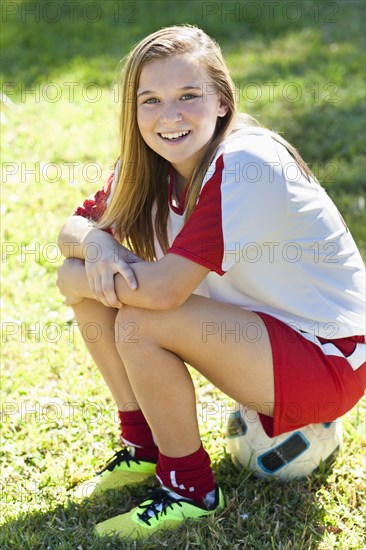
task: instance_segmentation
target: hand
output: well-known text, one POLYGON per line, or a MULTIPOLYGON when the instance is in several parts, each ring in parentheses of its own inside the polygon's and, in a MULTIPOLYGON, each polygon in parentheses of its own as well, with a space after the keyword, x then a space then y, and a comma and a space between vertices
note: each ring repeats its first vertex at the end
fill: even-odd
POLYGON ((72 306, 82 301, 85 297, 82 292, 79 291, 78 278, 84 269, 84 261, 74 258, 72 259, 66 259, 62 265, 57 269, 57 285, 61 294, 65 297, 65 305, 72 306))
POLYGON ((137 289, 137 282, 133 271, 129 264, 134 263, 141 260, 134 255, 119 243, 112 237, 103 232, 99 231, 89 233, 83 244, 86 246, 85 259, 85 270, 90 289, 97 299, 107 307, 121 308, 122 304, 118 299, 115 289, 114 277, 118 272, 122 275, 132 290, 137 289))

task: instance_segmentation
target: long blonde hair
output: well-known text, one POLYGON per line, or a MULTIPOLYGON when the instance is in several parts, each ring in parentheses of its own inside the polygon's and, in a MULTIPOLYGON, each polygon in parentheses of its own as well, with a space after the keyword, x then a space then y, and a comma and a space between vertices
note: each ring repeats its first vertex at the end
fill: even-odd
MULTIPOLYGON (((144 260, 151 261, 155 258, 154 237, 154 230, 164 254, 169 246, 167 232, 167 220, 169 211, 167 182, 170 166, 167 161, 148 147, 142 138, 137 125, 137 91, 142 70, 145 65, 154 60, 161 60, 176 55, 192 54, 206 70, 223 104, 227 105, 227 114, 223 117, 218 117, 214 135, 206 147, 200 161, 191 175, 188 185, 185 220, 187 221, 195 207, 205 174, 221 142, 239 122, 235 98, 234 86, 223 58, 219 45, 199 28, 189 25, 179 25, 162 29, 148 36, 135 47, 126 58, 122 75, 121 90, 120 135, 120 164, 118 181, 110 202, 98 225, 101 229, 114 226, 115 236, 144 260), (153 228, 152 210, 156 204, 155 228, 153 228)), ((306 174, 311 173, 295 149, 279 136, 274 134, 286 147, 306 174)), ((257 120, 245 115, 240 125, 258 126, 257 120)))

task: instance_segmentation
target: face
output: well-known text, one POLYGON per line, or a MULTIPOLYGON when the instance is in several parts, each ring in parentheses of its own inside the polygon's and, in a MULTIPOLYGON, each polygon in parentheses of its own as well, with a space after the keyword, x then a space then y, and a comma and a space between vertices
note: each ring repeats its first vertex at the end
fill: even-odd
POLYGON ((143 67, 137 92, 137 116, 138 126, 143 139, 149 147, 169 162, 184 179, 188 178, 201 156, 204 148, 213 136, 217 121, 217 117, 225 116, 228 109, 221 101, 206 71, 197 60, 190 56, 177 56, 164 60, 152 61, 143 67))

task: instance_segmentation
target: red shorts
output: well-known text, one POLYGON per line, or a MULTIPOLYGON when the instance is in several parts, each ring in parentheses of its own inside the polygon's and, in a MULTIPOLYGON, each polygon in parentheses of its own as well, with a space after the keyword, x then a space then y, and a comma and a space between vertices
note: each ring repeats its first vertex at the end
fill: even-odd
POLYGON ((358 402, 363 395, 366 387, 366 369, 365 354, 366 346, 364 336, 354 336, 340 339, 328 340, 295 330, 281 321, 261 312, 256 312, 263 320, 268 331, 271 343, 274 368, 275 402, 273 418, 260 413, 263 426, 267 434, 271 437, 314 423, 332 422, 347 412, 358 402))

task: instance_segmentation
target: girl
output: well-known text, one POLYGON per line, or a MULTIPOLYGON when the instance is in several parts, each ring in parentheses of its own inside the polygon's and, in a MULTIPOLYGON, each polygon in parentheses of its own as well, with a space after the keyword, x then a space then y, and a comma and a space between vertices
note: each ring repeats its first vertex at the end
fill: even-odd
POLYGON ((191 365, 232 399, 258 410, 268 435, 274 436, 310 423, 334 420, 352 408, 362 395, 365 387, 363 282, 364 266, 353 240, 337 210, 295 149, 277 135, 256 126, 254 120, 240 117, 236 111, 234 88, 217 44, 198 28, 185 25, 165 28, 145 38, 129 55, 124 69, 120 127, 121 140, 120 157, 107 186, 82 204, 60 230, 59 243, 66 260, 59 271, 58 285, 81 328, 92 319, 100 324, 102 336, 98 342, 85 342, 118 404, 124 446, 93 483, 101 490, 144 479, 155 471, 161 487, 154 496, 129 512, 97 525, 98 534, 115 533, 133 538, 146 537, 158 529, 175 527, 186 518, 200 518, 222 510, 224 503, 222 492, 215 482, 207 452, 202 447, 198 427, 194 387, 185 363, 191 365))

